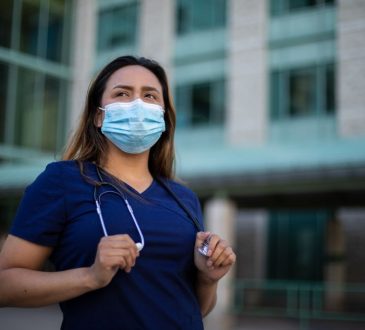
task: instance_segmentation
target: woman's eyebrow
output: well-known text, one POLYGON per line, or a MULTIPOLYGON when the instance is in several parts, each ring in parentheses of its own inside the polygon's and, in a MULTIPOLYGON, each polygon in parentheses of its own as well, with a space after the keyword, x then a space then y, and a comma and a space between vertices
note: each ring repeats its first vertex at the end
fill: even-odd
MULTIPOLYGON (((135 88, 134 86, 128 85, 117 84, 111 89, 119 89, 134 90, 135 88)), ((141 90, 142 89, 144 91, 154 91, 160 94, 161 94, 160 90, 155 87, 146 85, 147 86, 142 86, 141 90)))
POLYGON ((117 84, 119 85, 115 85, 112 89, 116 89, 118 88, 122 89, 133 90, 134 88, 133 86, 125 85, 117 84))
POLYGON ((154 91, 160 94, 161 93, 160 90, 152 86, 143 86, 142 89, 144 91, 154 91))

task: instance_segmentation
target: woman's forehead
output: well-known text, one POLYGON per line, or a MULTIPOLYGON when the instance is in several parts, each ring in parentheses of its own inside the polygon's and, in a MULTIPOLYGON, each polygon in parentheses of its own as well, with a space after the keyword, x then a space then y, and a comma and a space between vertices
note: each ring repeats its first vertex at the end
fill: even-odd
POLYGON ((149 70, 142 66, 136 65, 130 65, 119 69, 112 74, 107 82, 106 87, 108 89, 113 89, 115 86, 122 85, 138 88, 145 85, 153 87, 161 91, 162 93, 162 88, 160 83, 157 77, 149 70))

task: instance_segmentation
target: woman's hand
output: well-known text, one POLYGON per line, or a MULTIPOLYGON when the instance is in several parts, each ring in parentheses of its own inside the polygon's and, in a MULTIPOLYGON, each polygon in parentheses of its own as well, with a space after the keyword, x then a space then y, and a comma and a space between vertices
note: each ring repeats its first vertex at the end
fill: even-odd
POLYGON ((199 277, 204 277, 207 281, 215 282, 222 278, 229 270, 236 260, 236 256, 232 249, 225 240, 222 240, 218 235, 212 234, 208 232, 199 232, 196 237, 194 257, 196 266, 201 273, 199 277), (209 246, 207 256, 202 255, 197 249, 203 244, 204 240, 209 238, 209 246))
POLYGON ((139 255, 139 252, 134 241, 129 237, 131 236, 125 234, 123 235, 116 235, 104 237, 100 240, 97 251, 96 257, 94 263, 90 268, 91 275, 96 288, 100 288, 108 285, 119 269, 125 270, 128 274, 134 265, 135 265, 136 259, 139 255))

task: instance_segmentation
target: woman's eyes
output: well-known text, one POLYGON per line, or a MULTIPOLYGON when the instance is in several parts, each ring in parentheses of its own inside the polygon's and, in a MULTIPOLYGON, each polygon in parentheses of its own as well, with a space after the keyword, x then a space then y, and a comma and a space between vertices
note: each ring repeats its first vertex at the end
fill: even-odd
POLYGON ((145 98, 153 100, 157 100, 157 98, 154 94, 148 93, 144 95, 145 98))
POLYGON ((129 94, 127 93, 128 92, 123 91, 119 92, 117 96, 127 96, 128 98, 129 94))
MULTIPOLYGON (((158 101, 158 96, 153 93, 146 93, 143 95, 143 99, 150 101, 158 101)), ((128 98, 132 98, 132 95, 127 91, 121 91, 115 96, 117 97, 128 98)))

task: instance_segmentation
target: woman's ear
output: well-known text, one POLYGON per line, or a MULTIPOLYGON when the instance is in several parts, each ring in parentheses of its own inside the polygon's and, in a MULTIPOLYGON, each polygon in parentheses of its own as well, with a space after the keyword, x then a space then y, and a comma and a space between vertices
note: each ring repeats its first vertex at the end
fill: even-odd
POLYGON ((103 111, 99 109, 97 109, 97 112, 94 118, 94 124, 97 128, 101 128, 104 118, 104 111, 103 111))

